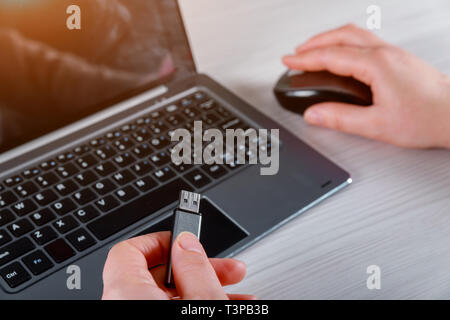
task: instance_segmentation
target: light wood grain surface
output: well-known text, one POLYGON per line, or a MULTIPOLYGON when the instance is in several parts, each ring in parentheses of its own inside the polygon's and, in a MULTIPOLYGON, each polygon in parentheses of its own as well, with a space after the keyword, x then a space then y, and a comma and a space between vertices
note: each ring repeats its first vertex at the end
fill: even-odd
POLYGON ((229 292, 252 293, 263 299, 373 299, 450 298, 450 152, 443 150, 408 150, 369 140, 306 125, 300 117, 283 110, 278 106, 272 94, 272 87, 284 69, 279 59, 283 54, 292 52, 296 45, 319 32, 350 22, 365 26, 367 5, 378 4, 382 10, 382 29, 376 33, 389 41, 405 48, 426 60, 444 72, 450 75, 450 1, 446 0, 350 0, 342 1, 320 0, 182 0, 181 5, 199 70, 212 76, 238 95, 275 120, 350 172, 354 180, 354 184, 273 233, 237 256, 247 264, 248 274, 242 283, 229 288, 229 292), (381 290, 368 290, 366 286, 366 268, 373 264, 381 267, 381 290))

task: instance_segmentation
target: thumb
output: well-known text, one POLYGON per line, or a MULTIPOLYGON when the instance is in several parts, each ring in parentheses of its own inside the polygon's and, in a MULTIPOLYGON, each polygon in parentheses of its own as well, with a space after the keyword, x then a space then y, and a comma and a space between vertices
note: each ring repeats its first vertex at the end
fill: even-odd
POLYGON ((209 299, 216 299, 227 300, 228 298, 223 289, 214 269, 209 261, 207 256, 202 246, 197 238, 192 233, 182 232, 176 239, 173 244, 172 251, 172 262, 173 274, 177 290, 181 298, 186 300, 209 299))
POLYGON ((328 128, 352 134, 363 136, 367 138, 374 138, 378 135, 382 128, 378 126, 374 113, 375 106, 365 107, 342 103, 330 102, 317 104, 307 109, 304 115, 305 121, 310 124, 328 128))

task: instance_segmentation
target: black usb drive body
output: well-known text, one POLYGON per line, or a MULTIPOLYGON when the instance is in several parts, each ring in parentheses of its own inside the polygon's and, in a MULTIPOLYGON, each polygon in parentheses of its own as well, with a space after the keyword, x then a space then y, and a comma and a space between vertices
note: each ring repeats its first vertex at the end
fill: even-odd
MULTIPOLYGON (((174 210, 171 243, 170 249, 171 248, 173 243, 179 234, 183 232, 190 232, 197 236, 200 240, 200 235, 202 215, 199 211, 200 205, 201 195, 199 194, 182 190, 180 194, 179 206, 174 210)), ((171 249, 169 254, 166 277, 166 286, 170 288, 175 288, 172 270, 171 255, 171 249)))

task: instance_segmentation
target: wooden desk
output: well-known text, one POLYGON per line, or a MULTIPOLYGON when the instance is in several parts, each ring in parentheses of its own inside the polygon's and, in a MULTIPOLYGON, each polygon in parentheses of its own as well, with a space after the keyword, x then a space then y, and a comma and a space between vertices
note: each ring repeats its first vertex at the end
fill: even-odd
POLYGON ((450 298, 450 152, 443 150, 406 150, 381 143, 306 125, 301 118, 281 109, 272 95, 272 87, 284 69, 280 61, 282 55, 293 51, 296 45, 318 32, 350 22, 365 26, 367 5, 378 4, 382 10, 382 29, 376 33, 387 40, 405 48, 430 62, 444 72, 450 74, 450 1, 446 0, 349 0, 343 1, 319 0, 182 0, 181 4, 199 70, 210 75, 350 172, 354 181, 353 185, 281 228, 237 256, 248 265, 248 275, 242 283, 229 288, 229 292, 252 293, 263 299, 295 299, 450 298), (374 264, 381 267, 381 290, 368 290, 366 286, 366 267, 374 264))

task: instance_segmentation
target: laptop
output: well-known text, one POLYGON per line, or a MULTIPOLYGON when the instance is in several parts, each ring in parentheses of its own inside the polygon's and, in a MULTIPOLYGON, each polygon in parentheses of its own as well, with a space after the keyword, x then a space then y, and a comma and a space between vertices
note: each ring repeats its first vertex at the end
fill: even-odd
MULTIPOLYGON (((172 215, 181 189, 203 194, 201 209, 203 216, 201 240, 210 257, 230 257, 349 184, 351 180, 349 174, 207 75, 197 73, 178 5, 175 0, 69 0, 7 2, 0 3, 0 122, 0 299, 100 299, 102 292, 102 271, 109 249, 116 243, 137 235, 170 229, 172 215), (235 160, 213 163, 173 163, 172 158, 175 143, 172 139, 174 130, 183 128, 192 133, 199 120, 205 129, 217 129, 219 133, 234 129, 279 130, 276 140, 267 140, 264 146, 272 150, 276 142, 278 167, 274 174, 261 174, 262 163, 240 162, 235 160), (69 285, 73 270, 79 270, 81 288, 69 285)), ((243 147, 251 145, 247 139, 243 147)))

